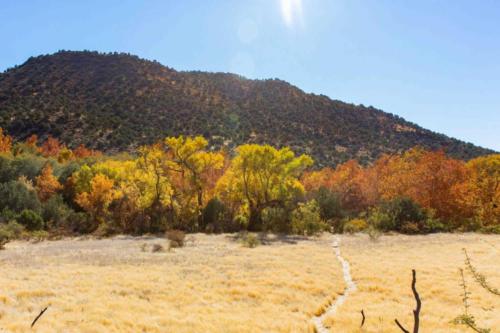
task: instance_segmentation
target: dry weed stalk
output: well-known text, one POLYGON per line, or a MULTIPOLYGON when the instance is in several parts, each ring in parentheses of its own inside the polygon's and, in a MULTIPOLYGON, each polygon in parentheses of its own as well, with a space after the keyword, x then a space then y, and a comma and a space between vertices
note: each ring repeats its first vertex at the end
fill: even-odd
POLYGON ((464 247, 463 249, 465 256, 465 264, 468 269, 471 273, 477 283, 486 290, 491 293, 495 295, 500 296, 500 291, 497 289, 489 285, 485 276, 477 271, 475 267, 472 264, 469 256, 466 249, 464 247))
POLYGON ((491 331, 490 329, 486 329, 478 327, 476 323, 473 315, 469 314, 469 307, 470 309, 469 298, 471 293, 467 289, 467 285, 466 283, 463 269, 460 268, 459 270, 461 277, 461 281, 460 285, 463 289, 462 299, 464 307, 464 313, 453 320, 452 322, 457 325, 464 325, 468 327, 474 331, 478 333, 490 333, 491 331))

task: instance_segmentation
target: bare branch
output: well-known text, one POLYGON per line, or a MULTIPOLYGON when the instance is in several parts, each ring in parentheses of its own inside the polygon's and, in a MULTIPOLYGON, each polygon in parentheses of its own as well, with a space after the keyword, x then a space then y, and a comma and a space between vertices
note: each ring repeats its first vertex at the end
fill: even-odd
POLYGON ((362 328, 365 322, 365 316, 363 308, 361 311, 362 319, 360 328, 361 326, 362 328))
MULTIPOLYGON (((413 333, 418 333, 419 331, 419 319, 421 308, 421 300, 419 295, 416 289, 416 272, 413 268, 412 271, 412 282, 411 286, 414 297, 416 301, 416 307, 414 311, 413 309, 414 320, 413 333)), ((403 327, 396 318, 395 322, 400 329, 404 332, 407 333, 411 333, 403 327)))
POLYGON ((416 289, 416 272, 413 268, 412 273, 412 290, 417 304, 416 305, 416 309, 413 311, 414 315, 414 326, 413 333, 418 333, 419 329, 419 317, 421 309, 421 300, 418 293, 416 289))
POLYGON ((41 316, 45 313, 48 308, 49 307, 47 307, 43 309, 34 320, 31 325, 31 329, 34 326, 41 316))
POLYGON ((400 329, 405 333, 411 333, 403 327, 396 318, 395 321, 395 322, 400 329))

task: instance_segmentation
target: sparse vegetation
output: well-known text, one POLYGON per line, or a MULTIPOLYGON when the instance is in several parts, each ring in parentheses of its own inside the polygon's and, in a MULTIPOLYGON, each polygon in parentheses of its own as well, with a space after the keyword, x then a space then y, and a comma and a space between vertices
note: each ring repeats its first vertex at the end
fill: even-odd
MULTIPOLYGON (((61 51, 55 54, 32 57, 22 65, 1 73, 0 88, 0 125, 19 140, 36 133, 42 140, 52 135, 74 149, 81 145, 107 151, 128 150, 160 140, 165 133, 195 135, 203 133, 210 141, 210 146, 217 148, 227 147, 231 149, 245 143, 268 143, 275 146, 289 146, 302 153, 309 151, 320 166, 332 166, 357 157, 364 163, 372 162, 382 154, 406 150, 418 144, 428 149, 443 147, 454 157, 468 159, 493 152, 488 150, 429 131, 392 114, 385 113, 375 108, 345 103, 313 94, 308 94, 282 80, 248 80, 234 74, 175 71, 156 62, 148 61, 129 54, 61 51)), ((62 146, 47 144, 47 151, 64 151, 62 146)), ((79 150, 79 156, 85 151, 79 150)))
POLYGON ((133 238, 129 236, 103 239, 88 239, 84 240, 66 239, 38 244, 18 241, 0 252, 1 269, 0 282, 0 327, 8 332, 30 331, 30 325, 41 309, 50 304, 50 308, 36 324, 34 328, 37 332, 79 331, 160 333, 165 331, 180 333, 201 332, 214 333, 218 332, 239 333, 261 332, 292 333, 307 332, 310 327, 310 319, 317 306, 343 289, 342 277, 328 239, 309 241, 299 239, 294 243, 275 240, 265 246, 248 249, 228 235, 215 235, 195 234, 196 245, 167 253, 151 252, 151 247, 156 244, 166 247, 164 238, 146 237, 133 238), (142 253, 140 244, 147 244, 147 250, 142 253))
POLYGON ((292 231, 297 234, 310 236, 317 235, 322 232, 328 230, 327 224, 321 219, 319 206, 315 200, 313 200, 308 202, 301 204, 292 212, 292 231))
POLYGON ((349 221, 345 223, 343 227, 343 231, 346 233, 355 233, 365 231, 368 227, 368 223, 363 219, 358 218, 350 220, 349 221))
POLYGON ((243 247, 252 248, 254 248, 260 245, 261 243, 259 239, 256 234, 252 233, 248 233, 246 232, 241 235, 240 236, 240 241, 243 247))
POLYGON ((183 231, 177 230, 171 230, 166 233, 167 238, 170 242, 170 247, 173 248, 183 247, 184 246, 185 234, 183 231))

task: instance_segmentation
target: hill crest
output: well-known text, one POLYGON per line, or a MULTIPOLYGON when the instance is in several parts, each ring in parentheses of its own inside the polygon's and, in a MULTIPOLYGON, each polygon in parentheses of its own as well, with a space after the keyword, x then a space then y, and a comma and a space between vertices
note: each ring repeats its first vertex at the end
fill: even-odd
POLYGON ((74 147, 80 144, 106 151, 135 150, 139 145, 151 143, 167 135, 204 135, 214 149, 224 146, 231 148, 246 142, 266 143, 276 146, 289 146, 299 153, 309 153, 314 157, 317 166, 333 165, 354 158, 366 163, 373 161, 383 153, 396 153, 417 145, 430 149, 444 149, 453 157, 468 159, 494 152, 425 129, 398 116, 370 107, 345 103, 325 96, 307 93, 280 79, 251 80, 235 74, 192 71, 177 71, 154 61, 145 60, 133 55, 121 53, 103 53, 84 51, 61 51, 54 54, 29 58, 24 64, 9 69, 0 75, 0 125, 20 141, 33 133, 43 138, 51 134, 74 147))

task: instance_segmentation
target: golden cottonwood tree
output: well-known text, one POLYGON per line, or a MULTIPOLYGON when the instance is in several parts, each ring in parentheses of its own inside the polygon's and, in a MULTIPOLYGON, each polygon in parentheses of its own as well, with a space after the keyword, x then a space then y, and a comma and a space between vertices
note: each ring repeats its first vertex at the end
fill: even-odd
POLYGON ((475 216, 479 218, 484 225, 500 225, 500 154, 494 154, 470 160, 466 165, 468 173, 468 181, 465 185, 466 190, 463 199, 464 205, 468 205, 473 209, 475 216))
POLYGON ((173 185, 177 187, 178 194, 182 190, 185 209, 194 200, 196 208, 196 216, 198 227, 203 226, 203 216, 202 211, 207 201, 205 196, 211 184, 211 177, 214 172, 223 168, 224 160, 224 155, 219 152, 208 152, 205 150, 208 144, 207 140, 200 136, 194 137, 195 138, 179 136, 180 137, 170 137, 165 139, 165 144, 168 150, 169 161, 166 167, 172 176, 171 178, 173 185))
POLYGON ((229 168, 219 181, 217 185, 217 191, 220 197, 227 201, 238 202, 249 217, 248 230, 260 230, 262 226, 261 213, 264 208, 274 206, 283 207, 292 199, 304 192, 303 186, 298 179, 306 168, 312 165, 313 161, 310 156, 304 155, 297 157, 289 148, 277 149, 268 145, 247 144, 236 148, 237 156, 233 159, 229 168))

